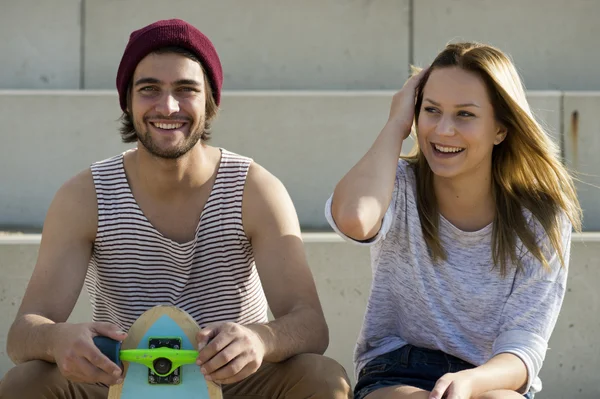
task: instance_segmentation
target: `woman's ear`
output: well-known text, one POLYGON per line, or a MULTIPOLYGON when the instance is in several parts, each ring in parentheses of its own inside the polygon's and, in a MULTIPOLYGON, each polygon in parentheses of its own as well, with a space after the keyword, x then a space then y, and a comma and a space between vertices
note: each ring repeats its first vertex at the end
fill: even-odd
POLYGON ((499 125, 497 131, 496 136, 494 141, 494 145, 497 145, 504 141, 507 135, 507 129, 503 125, 499 125))

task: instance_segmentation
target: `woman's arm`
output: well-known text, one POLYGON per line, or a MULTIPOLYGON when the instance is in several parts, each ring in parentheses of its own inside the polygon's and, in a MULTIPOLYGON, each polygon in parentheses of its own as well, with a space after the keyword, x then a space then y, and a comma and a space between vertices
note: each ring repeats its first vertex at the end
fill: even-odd
POLYGON ((507 301, 503 303, 502 320, 498 335, 493 345, 491 358, 485 363, 475 368, 457 373, 445 375, 439 380, 429 399, 439 399, 444 392, 449 392, 448 398, 453 399, 454 391, 467 392, 474 398, 486 392, 498 390, 507 390, 525 393, 529 391, 539 373, 544 361, 550 337, 555 326, 561 309, 566 289, 571 238, 571 225, 566 220, 562 228, 562 248, 565 267, 562 266, 557 252, 546 254, 551 270, 545 270, 540 262, 530 254, 526 254, 523 260, 523 270, 516 273, 512 291, 507 301))
POLYGON ((331 206, 331 215, 336 225, 343 234, 357 241, 364 241, 370 239, 379 231, 383 217, 391 202, 397 166, 402 147, 402 143, 408 136, 413 123, 415 102, 415 90, 425 70, 409 79, 401 90, 394 95, 388 121, 372 146, 357 164, 343 177, 334 190, 331 206))

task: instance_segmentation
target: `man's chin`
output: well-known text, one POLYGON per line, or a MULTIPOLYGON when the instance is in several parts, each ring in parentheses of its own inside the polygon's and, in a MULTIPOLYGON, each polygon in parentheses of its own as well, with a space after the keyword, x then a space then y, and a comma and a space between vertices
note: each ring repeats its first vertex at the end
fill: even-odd
POLYGON ((184 139, 184 142, 167 144, 164 147, 157 144, 162 140, 154 139, 151 132, 146 131, 143 135, 137 134, 139 144, 150 154, 158 158, 167 159, 178 159, 185 155, 197 145, 201 140, 200 135, 184 139))
POLYGON ((158 158, 174 160, 180 158, 188 153, 194 146, 179 147, 165 148, 161 148, 152 144, 148 145, 142 141, 138 141, 143 149, 151 155, 158 158))
POLYGON ((174 160, 180 158, 186 154, 190 150, 182 149, 168 149, 149 148, 145 147, 146 151, 148 152, 153 156, 158 158, 174 160))

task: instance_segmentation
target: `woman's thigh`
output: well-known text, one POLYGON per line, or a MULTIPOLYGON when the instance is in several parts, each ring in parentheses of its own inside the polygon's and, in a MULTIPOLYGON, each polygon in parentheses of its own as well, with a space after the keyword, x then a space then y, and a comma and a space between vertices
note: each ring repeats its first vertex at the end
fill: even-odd
POLYGON ((429 392, 414 387, 408 386, 397 386, 393 387, 382 388, 375 391, 365 397, 365 399, 429 399, 429 392))
MULTIPOLYGON (((434 387, 438 379, 447 373, 454 373, 475 367, 475 366, 457 358, 439 351, 415 347, 410 344, 396 350, 379 356, 368 363, 361 371, 354 392, 355 399, 378 399, 391 398, 428 399, 430 392, 434 387)), ((532 399, 533 395, 529 393, 523 395, 510 391, 494 391, 482 395, 480 399, 492 399, 510 397, 532 399)))

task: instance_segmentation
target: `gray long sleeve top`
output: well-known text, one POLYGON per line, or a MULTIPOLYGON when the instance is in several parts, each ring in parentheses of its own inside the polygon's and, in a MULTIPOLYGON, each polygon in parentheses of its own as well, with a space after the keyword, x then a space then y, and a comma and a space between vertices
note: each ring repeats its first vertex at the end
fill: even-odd
MULTIPOLYGON (((556 323, 566 289, 567 268, 561 267, 560 258, 549 249, 544 231, 537 223, 531 223, 540 244, 546 244, 544 252, 552 270, 545 270, 540 262, 523 248, 519 252, 525 269, 517 274, 515 266, 509 269, 505 277, 500 276, 498 268, 492 270, 492 224, 474 232, 461 231, 440 215, 439 233, 442 244, 447 252, 447 260, 433 264, 423 235, 417 209, 415 175, 405 160, 399 160, 393 197, 378 234, 368 242, 355 242, 340 232, 331 215, 331 197, 327 202, 325 209, 326 218, 335 231, 343 237, 358 244, 370 246, 373 278, 371 291, 363 324, 354 352, 355 374, 373 358, 408 344, 443 351, 478 366, 500 353, 511 353, 523 360, 528 372, 528 381, 522 392, 539 392, 542 387, 538 374, 542 366, 551 333, 556 323)), ((566 220, 562 225, 564 260, 568 266, 571 238, 571 224, 566 220)), ((531 221, 531 214, 525 211, 526 217, 531 221)))

